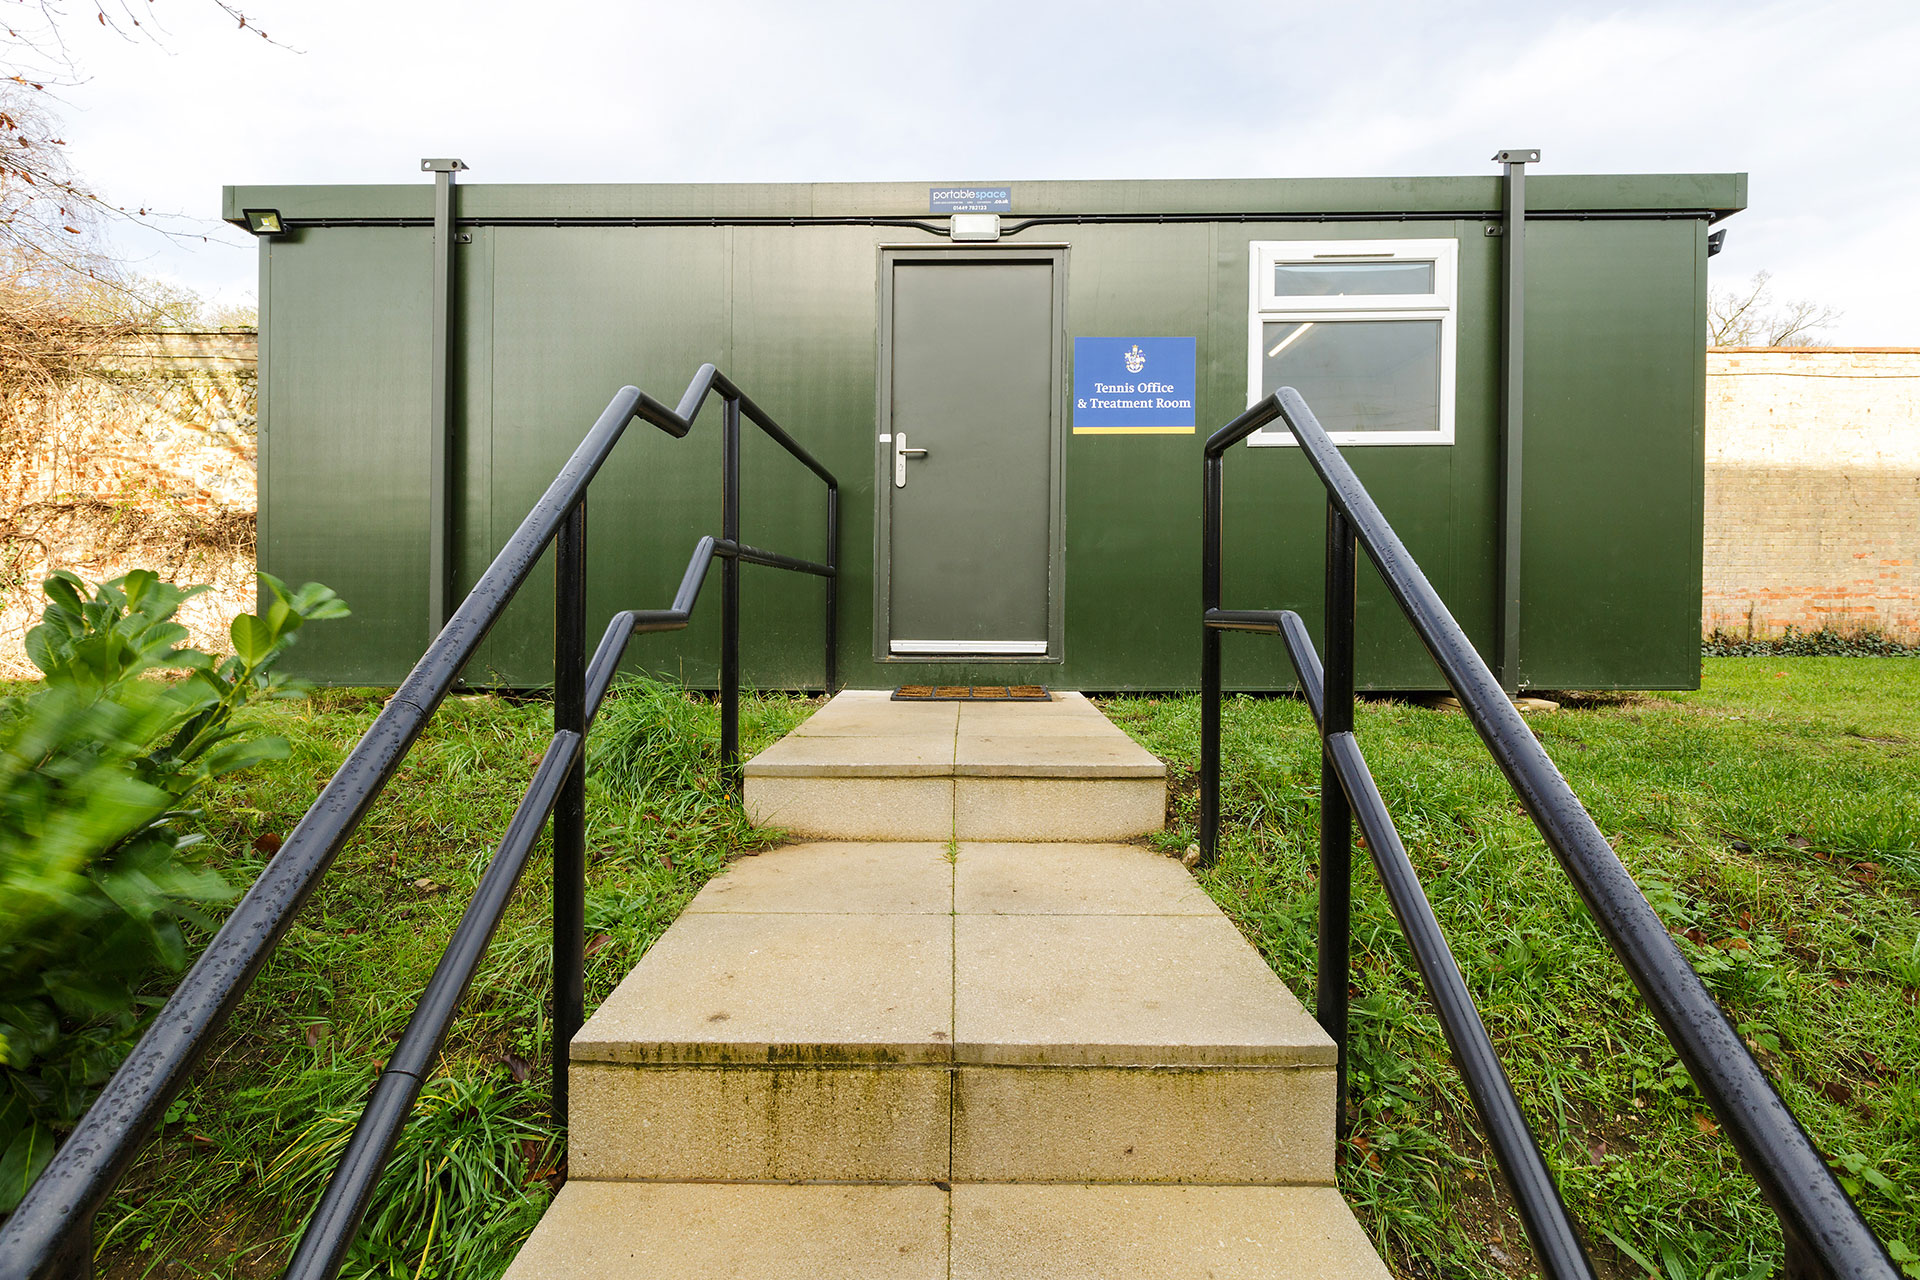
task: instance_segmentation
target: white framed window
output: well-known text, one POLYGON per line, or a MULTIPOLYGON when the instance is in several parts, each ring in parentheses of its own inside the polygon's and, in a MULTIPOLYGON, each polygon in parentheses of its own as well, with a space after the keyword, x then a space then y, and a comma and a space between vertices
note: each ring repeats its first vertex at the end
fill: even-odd
MULTIPOLYGON (((1354 241, 1253 241, 1249 342, 1249 407, 1283 385, 1298 389, 1335 444, 1452 444, 1454 435, 1457 242, 1453 239, 1354 241)), ((1249 445, 1294 445, 1293 434, 1282 425, 1253 433, 1249 445)))

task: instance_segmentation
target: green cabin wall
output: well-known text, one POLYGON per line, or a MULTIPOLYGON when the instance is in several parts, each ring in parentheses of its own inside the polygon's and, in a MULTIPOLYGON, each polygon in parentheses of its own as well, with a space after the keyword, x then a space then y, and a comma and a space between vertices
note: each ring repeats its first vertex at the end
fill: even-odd
MULTIPOLYGON (((1199 341, 1199 429, 1194 435, 1066 436, 1064 455, 1064 662, 1008 665, 876 662, 873 646, 878 269, 883 246, 946 244, 945 237, 899 226, 487 225, 475 209, 598 208, 634 189, 725 215, 728 205, 763 207, 789 188, 741 188, 733 200, 659 188, 478 188, 463 193, 470 237, 456 246, 455 447, 456 599, 476 578, 618 387, 632 382, 671 404, 702 361, 716 362, 842 480, 841 682, 854 688, 977 678, 1099 690, 1191 688, 1197 682, 1201 441, 1246 406, 1249 244, 1255 240, 1453 238, 1459 243, 1455 443, 1347 448, 1346 454, 1473 641, 1490 655, 1497 621, 1499 246, 1484 215, 1421 221, 1102 223, 1034 227, 1002 244, 1067 246, 1065 338, 1100 335, 1194 335, 1199 341)), ((1697 687, 1703 456, 1705 222, 1648 211, 1649 216, 1528 224, 1523 677, 1534 688, 1697 687)), ((356 614, 304 637, 290 663, 308 678, 339 683, 396 684, 426 644, 430 226, 306 226, 262 243, 261 567, 286 579, 327 581, 356 614)), ((685 440, 635 423, 594 484, 589 500, 590 635, 617 609, 662 607, 673 595, 696 537, 719 531, 719 407, 712 403, 685 440)), ((1325 496, 1295 449, 1236 448, 1226 469, 1226 605, 1294 608, 1319 627, 1325 496)), ((821 678, 819 580, 743 567, 744 678, 756 687, 817 687, 821 678)), ((748 426, 743 461, 743 539, 809 558, 824 553, 822 485, 748 426)), ((466 673, 472 682, 536 686, 551 678, 551 569, 543 563, 466 673)), ((1362 569, 1358 681, 1372 689, 1437 688, 1438 675, 1368 567, 1362 569)), ((718 655, 717 579, 687 631, 636 640, 630 665, 711 687, 718 655)), ((1230 688, 1285 689, 1293 684, 1281 645, 1271 639, 1230 636, 1224 660, 1230 688)), ((229 203, 341 209, 414 198, 409 188, 301 188, 229 193, 229 203)), ((1375 210, 1421 193, 1342 181, 1324 189, 1375 210)), ((1596 178, 1560 181, 1616 203, 1645 198, 1596 178)), ((1465 205, 1498 192, 1479 178, 1398 181, 1474 185, 1465 205)), ((836 188, 814 188, 813 204, 856 201, 836 188)), ((1050 186, 1032 198, 1074 208, 1050 186)))
POLYGON ((340 587, 354 611, 353 618, 303 633, 286 666, 311 678, 340 683, 395 683, 425 646, 429 470, 427 369, 430 356, 431 232, 421 229, 366 228, 348 238, 318 235, 262 240, 258 563, 260 568, 295 584, 316 579, 340 587))

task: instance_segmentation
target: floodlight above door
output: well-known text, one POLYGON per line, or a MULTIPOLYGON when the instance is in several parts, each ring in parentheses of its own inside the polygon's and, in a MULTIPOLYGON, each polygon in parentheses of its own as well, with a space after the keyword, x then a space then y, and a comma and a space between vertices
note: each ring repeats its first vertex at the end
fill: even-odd
POLYGON ((957 242, 996 242, 1000 237, 1000 215, 993 213, 956 213, 951 216, 949 232, 951 240, 957 242))

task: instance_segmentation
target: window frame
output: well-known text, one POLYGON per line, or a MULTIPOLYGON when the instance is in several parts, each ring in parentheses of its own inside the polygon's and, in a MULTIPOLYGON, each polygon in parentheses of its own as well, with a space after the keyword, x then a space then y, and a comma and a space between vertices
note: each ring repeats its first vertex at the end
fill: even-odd
MULTIPOLYGON (((1458 240, 1437 239, 1250 241, 1250 305, 1248 327, 1248 408, 1262 399, 1265 323, 1337 323, 1367 320, 1437 320, 1440 326, 1438 431, 1345 431, 1328 433, 1335 445, 1453 445, 1455 439, 1456 336, 1458 304, 1458 240), (1434 263, 1434 291, 1430 294, 1351 295, 1328 297, 1280 297, 1274 291, 1275 268, 1280 264, 1323 262, 1330 259, 1381 261, 1401 259, 1434 263)), ((1284 424, 1255 431, 1246 442, 1251 447, 1294 447, 1298 443, 1284 424)))

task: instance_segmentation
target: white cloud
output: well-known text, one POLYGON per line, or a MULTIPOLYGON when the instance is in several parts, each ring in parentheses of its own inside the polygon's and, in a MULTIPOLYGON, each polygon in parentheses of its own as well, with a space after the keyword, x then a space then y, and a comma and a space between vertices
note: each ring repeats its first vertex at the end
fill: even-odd
MULTIPOLYGON (((115 198, 213 217, 223 182, 417 182, 419 156, 457 153, 474 165, 473 181, 750 181, 1485 173, 1496 146, 1541 146, 1544 172, 1750 171, 1753 209, 1735 219, 1716 276, 1772 269, 1784 289, 1844 308, 1843 341, 1920 345, 1920 326, 1907 302, 1914 273, 1888 267, 1920 204, 1910 129, 1920 110, 1920 10, 1908 3, 1634 4, 1554 15, 1515 0, 1455 4, 1367 3, 1027 4, 1012 11, 865 3, 547 4, 257 0, 248 12, 299 54, 239 34, 205 0, 168 0, 165 50, 80 25, 73 44, 93 79, 70 94, 74 160, 115 198)), ((220 230, 224 244, 189 250, 129 235, 152 268, 211 290, 245 289, 254 269, 244 237, 220 230)))

